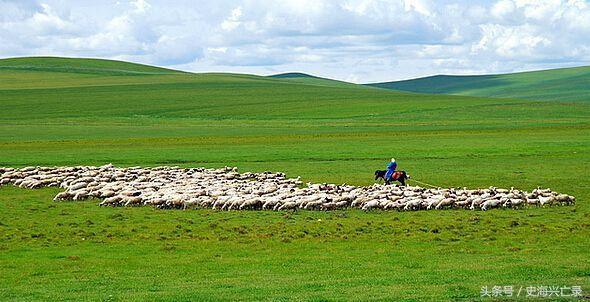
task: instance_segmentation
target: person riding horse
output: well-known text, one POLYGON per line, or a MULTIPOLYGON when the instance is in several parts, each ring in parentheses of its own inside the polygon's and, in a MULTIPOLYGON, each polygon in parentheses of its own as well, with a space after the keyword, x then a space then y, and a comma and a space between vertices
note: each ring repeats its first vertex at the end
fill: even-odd
POLYGON ((382 178, 387 186, 393 181, 398 181, 404 186, 406 185, 405 182, 408 178, 409 180, 411 176, 404 171, 396 171, 397 164, 394 158, 392 158, 390 163, 387 166, 387 170, 379 170, 375 171, 375 180, 382 178))
POLYGON ((396 168, 397 168, 397 164, 395 158, 392 158, 390 163, 387 166, 387 172, 385 176, 385 180, 387 180, 391 179, 391 178, 394 173, 396 168))

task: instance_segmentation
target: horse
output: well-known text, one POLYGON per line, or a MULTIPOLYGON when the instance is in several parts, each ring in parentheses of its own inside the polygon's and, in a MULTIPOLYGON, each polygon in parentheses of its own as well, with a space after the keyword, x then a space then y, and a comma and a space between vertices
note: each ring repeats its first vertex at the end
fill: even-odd
POLYGON ((388 171, 384 170, 376 170, 375 173, 375 180, 382 179, 384 180, 386 185, 388 185, 393 181, 398 181, 404 186, 406 185, 405 182, 408 178, 409 180, 411 176, 404 171, 398 171, 394 172, 390 179, 385 179, 386 172, 388 171))
POLYGON ((381 179, 385 180, 385 176, 387 171, 385 170, 376 170, 375 173, 375 179, 376 181, 380 179, 381 179))

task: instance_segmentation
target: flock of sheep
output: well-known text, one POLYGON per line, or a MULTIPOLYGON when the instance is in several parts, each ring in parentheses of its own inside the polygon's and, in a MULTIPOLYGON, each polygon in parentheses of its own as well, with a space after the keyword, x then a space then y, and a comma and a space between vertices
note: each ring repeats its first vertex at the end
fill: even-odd
POLYGON ((282 210, 293 209, 326 210, 349 208, 396 210, 462 209, 485 210, 495 208, 515 208, 531 205, 537 206, 571 204, 575 203, 575 197, 554 192, 549 189, 536 189, 531 192, 526 192, 514 189, 503 189, 492 187, 485 189, 464 189, 446 188, 429 189, 413 186, 400 187, 375 184, 371 186, 359 186, 309 183, 304 188, 300 179, 287 179, 284 173, 238 173, 237 168, 226 167, 219 169, 167 167, 144 168, 140 167, 118 168, 109 164, 104 166, 48 167, 0 168, 0 185, 11 184, 24 188, 61 187, 66 190, 56 195, 54 200, 82 200, 90 198, 102 199, 101 206, 140 206, 147 205, 162 208, 188 209, 193 208, 209 208, 223 210, 243 210, 247 209, 282 210))

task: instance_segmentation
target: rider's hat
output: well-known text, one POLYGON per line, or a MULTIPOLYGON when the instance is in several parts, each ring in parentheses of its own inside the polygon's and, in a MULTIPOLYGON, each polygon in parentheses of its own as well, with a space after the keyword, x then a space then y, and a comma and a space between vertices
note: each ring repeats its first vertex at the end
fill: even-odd
POLYGON ((393 158, 392 157, 391 162, 396 162, 395 158, 393 158))

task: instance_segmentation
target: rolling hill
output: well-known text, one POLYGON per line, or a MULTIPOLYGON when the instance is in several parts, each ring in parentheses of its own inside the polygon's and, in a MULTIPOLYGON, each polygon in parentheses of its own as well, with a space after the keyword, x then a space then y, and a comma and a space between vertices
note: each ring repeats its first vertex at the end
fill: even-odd
POLYGON ((346 87, 359 89, 363 86, 343 81, 320 77, 315 76, 303 73, 295 72, 285 73, 277 74, 269 76, 269 77, 277 79, 284 79, 292 82, 304 84, 312 84, 330 87, 346 87))
POLYGON ((56 57, 23 57, 17 58, 0 59, 0 70, 19 70, 57 72, 62 72, 88 74, 108 74, 112 75, 125 74, 129 75, 132 74, 144 75, 155 74, 178 74, 184 72, 159 67, 113 60, 97 59, 85 58, 87 59, 56 57))
POLYGON ((287 73, 283 73, 271 75, 268 77, 277 78, 316 78, 316 79, 321 77, 319 77, 315 76, 304 73, 296 72, 291 72, 287 73))
POLYGON ((588 251, 590 199, 590 102, 555 99, 513 99, 409 93, 308 77, 269 77, 222 73, 197 74, 117 61, 65 58, 21 58, 0 60, 0 166, 81 165, 159 166, 206 167, 238 166, 241 171, 285 171, 289 177, 301 176, 303 181, 373 185, 373 172, 395 155, 401 169, 409 171, 413 179, 445 187, 516 187, 527 190, 540 186, 577 196, 576 206, 481 211, 453 210, 427 211, 298 211, 286 212, 262 211, 162 210, 145 207, 110 208, 97 206, 98 201, 52 202, 58 188, 30 190, 0 185, 0 300, 14 301, 51 300, 161 300, 230 301, 350 300, 437 301, 481 299, 480 286, 578 285, 590 288, 588 251))
POLYGON ((423 93, 446 94, 504 98, 522 98, 536 100, 561 100, 565 101, 590 100, 590 66, 583 67, 567 68, 527 72, 493 75, 460 76, 442 75, 399 81, 368 84, 368 86, 405 91, 423 93))

